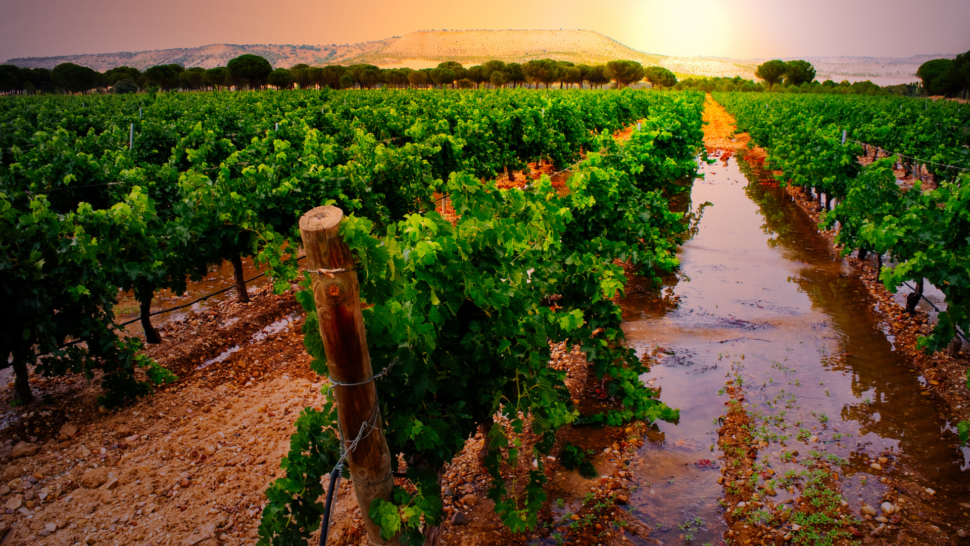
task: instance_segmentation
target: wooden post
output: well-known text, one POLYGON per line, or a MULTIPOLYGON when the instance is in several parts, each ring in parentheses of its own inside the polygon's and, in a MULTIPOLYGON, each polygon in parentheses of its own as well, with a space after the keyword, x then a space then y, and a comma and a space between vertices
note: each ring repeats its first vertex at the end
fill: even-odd
POLYGON ((360 304, 358 280, 352 255, 338 233, 343 214, 339 208, 328 206, 315 208, 301 217, 299 227, 309 266, 315 303, 331 381, 341 383, 366 383, 355 386, 337 386, 333 388, 343 443, 355 492, 370 543, 374 545, 397 544, 397 540, 383 541, 379 528, 369 517, 371 501, 378 498, 390 501, 393 487, 390 454, 382 429, 382 421, 377 405, 377 394, 374 382, 365 382, 373 376, 360 304), (362 438, 351 451, 351 445, 359 434, 362 438), (323 275, 316 270, 326 270, 323 275))

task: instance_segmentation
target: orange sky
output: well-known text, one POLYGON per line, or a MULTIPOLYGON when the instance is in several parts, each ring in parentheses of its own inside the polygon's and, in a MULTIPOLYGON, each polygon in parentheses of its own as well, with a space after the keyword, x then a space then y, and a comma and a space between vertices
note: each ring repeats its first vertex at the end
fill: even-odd
POLYGON ((0 0, 0 60, 16 57, 60 55, 190 47, 214 43, 328 44, 374 40, 426 29, 577 28, 595 30, 642 51, 671 55, 729 56, 739 58, 832 55, 901 56, 928 53, 958 53, 970 49, 970 0, 818 0, 795 2, 780 0, 560 0, 556 1, 498 0, 471 3, 448 0, 416 0, 409 2, 385 0, 328 1, 307 0, 0 0))

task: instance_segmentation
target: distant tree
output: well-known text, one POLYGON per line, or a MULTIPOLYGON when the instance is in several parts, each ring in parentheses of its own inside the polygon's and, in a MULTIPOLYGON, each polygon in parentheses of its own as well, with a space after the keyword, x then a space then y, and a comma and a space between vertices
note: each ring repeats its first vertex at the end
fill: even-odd
POLYGON ((940 95, 944 95, 950 92, 954 87, 948 76, 953 64, 953 60, 947 59, 936 59, 925 62, 921 65, 915 74, 922 80, 924 90, 926 94, 931 96, 940 95))
POLYGON ((368 64, 354 64, 356 65, 351 65, 346 68, 347 73, 352 77, 356 84, 363 86, 361 82, 364 72, 368 70, 374 70, 378 71, 380 70, 377 66, 368 64))
POLYGON ((581 68, 574 66, 560 66, 559 71, 558 79, 560 82, 560 89, 562 89, 564 84, 581 84, 583 80, 581 68))
POLYGON ((970 94, 970 51, 957 55, 951 64, 948 70, 947 77, 957 93, 962 92, 964 99, 968 98, 968 94, 970 94))
POLYGON ((307 70, 311 67, 308 64, 304 63, 299 63, 290 67, 290 70, 307 70))
POLYGON ((471 80, 467 78, 463 78, 455 82, 457 88, 462 89, 469 89, 476 88, 477 84, 471 80))
POLYGON ((353 77, 349 73, 345 73, 339 77, 339 85, 341 89, 347 89, 353 87, 355 84, 353 77))
POLYGON ((505 78, 508 83, 512 83, 515 88, 527 81, 521 65, 518 63, 508 63, 505 68, 504 72, 505 78))
POLYGON ((500 88, 505 86, 506 80, 505 75, 502 71, 498 70, 491 71, 490 81, 491 85, 495 88, 500 88))
POLYGON ((277 68, 268 75, 268 83, 279 89, 289 89, 293 83, 293 77, 289 69, 282 68, 277 68))
POLYGON ((8 92, 22 89, 21 69, 14 65, 0 65, 0 92, 8 92))
POLYGON ((117 81, 125 79, 129 80, 133 82, 137 81, 141 75, 139 70, 125 66, 120 66, 108 70, 104 74, 107 84, 113 86, 117 81))
POLYGON ((313 67, 308 70, 308 74, 310 81, 313 85, 317 86, 322 89, 326 85, 325 81, 324 70, 322 67, 313 67))
POLYGON ((486 81, 490 81, 493 73, 497 71, 504 73, 507 69, 505 63, 499 60, 492 60, 481 65, 482 74, 486 81))
POLYGON ((263 57, 251 54, 244 54, 229 61, 227 67, 231 76, 235 79, 243 80, 249 88, 261 86, 265 82, 269 75, 273 70, 272 65, 263 57))
POLYGON ((476 87, 480 87, 482 83, 488 81, 485 75, 484 70, 482 66, 472 66, 467 71, 466 78, 474 83, 476 87))
POLYGON ((606 65, 601 64, 599 65, 594 65, 589 67, 589 71, 584 76, 585 81, 589 82, 591 87, 596 86, 600 89, 604 85, 610 82, 610 78, 606 74, 606 65))
POLYGON ((438 68, 449 70, 455 74, 455 80, 463 79, 467 77, 467 69, 460 63, 452 61, 443 62, 438 65, 438 68))
POLYGON ((363 71, 361 74, 361 78, 359 82, 361 86, 370 89, 384 82, 381 71, 379 68, 374 67, 363 71))
POLYGON ((434 84, 442 86, 442 88, 446 85, 453 85, 456 78, 455 74, 453 71, 443 68, 438 67, 431 70, 429 73, 430 78, 434 84))
POLYGON ((672 87, 677 84, 677 78, 671 71, 663 67, 657 66, 652 66, 644 69, 644 76, 653 86, 659 89, 666 87, 672 87))
POLYGON ((339 65, 329 65, 322 68, 322 82, 316 82, 334 89, 339 89, 342 87, 341 78, 346 72, 346 68, 339 65))
POLYGON ((52 70, 51 75, 52 82, 57 86, 69 92, 80 92, 87 91, 96 87, 100 74, 92 69, 84 66, 80 66, 72 63, 63 63, 58 65, 52 70))
POLYGON ((545 84, 548 90, 550 83, 557 81, 559 70, 559 65, 555 61, 548 59, 532 60, 527 62, 522 65, 522 72, 529 83, 534 83, 538 86, 540 83, 545 84))
POLYGON ((113 92, 116 94, 121 94, 136 93, 140 88, 132 80, 128 79, 117 80, 113 85, 113 92))
POLYGON ((785 63, 785 73, 786 83, 790 85, 801 85, 805 83, 812 82, 816 76, 816 70, 809 62, 802 60, 793 60, 785 63))
POLYGON ((625 60, 609 61, 606 66, 605 76, 616 83, 616 88, 621 88, 642 80, 644 76, 644 69, 642 65, 635 61, 625 60))
POLYGON ((780 60, 770 60, 758 66, 755 72, 757 77, 765 81, 769 89, 779 82, 785 76, 787 69, 787 63, 780 60))
POLYGON ((198 89, 202 87, 206 84, 206 70, 201 67, 192 67, 179 74, 179 80, 182 85, 182 87, 194 89, 198 89))
POLYGON ((428 72, 423 70, 412 71, 408 76, 408 80, 411 85, 415 87, 422 86, 428 86, 431 82, 428 72))
MULTIPOLYGON (((31 69, 21 69, 21 75, 27 81, 23 84, 29 83, 33 84, 37 91, 48 93, 54 92, 54 85, 51 79, 51 70, 43 68, 35 68, 31 69)), ((137 73, 137 70, 131 69, 133 72, 137 73)))
POLYGON ((166 65, 166 66, 173 70, 172 71, 178 74, 180 74, 185 71, 185 67, 180 64, 174 63, 166 65))
POLYGON ((290 69, 289 71, 292 77, 294 83, 298 84, 300 89, 307 89, 313 86, 313 82, 310 72, 311 70, 307 64, 298 64, 290 69))
POLYGON ((179 82, 179 73, 174 70, 170 65, 157 65, 146 69, 144 74, 149 84, 157 86, 164 90, 168 90, 176 88, 179 82))
POLYGON ((395 88, 400 88, 408 85, 408 80, 407 71, 400 69, 387 69, 382 71, 383 80, 389 85, 395 88))
POLYGON ((229 77, 229 72, 227 67, 216 67, 207 70, 205 74, 205 79, 207 83, 215 89, 220 89, 222 87, 227 85, 227 80, 229 77))

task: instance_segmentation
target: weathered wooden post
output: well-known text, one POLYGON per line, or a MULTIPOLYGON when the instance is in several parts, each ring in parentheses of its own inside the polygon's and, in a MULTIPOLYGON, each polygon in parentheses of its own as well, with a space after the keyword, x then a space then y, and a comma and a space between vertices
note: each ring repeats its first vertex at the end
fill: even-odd
POLYGON ((323 341, 341 430, 341 437, 358 502, 370 543, 375 545, 396 544, 397 540, 383 541, 379 528, 368 515, 371 501, 378 498, 390 501, 393 487, 390 454, 382 429, 382 420, 377 404, 377 396, 369 354, 359 296, 359 286, 352 254, 338 233, 343 216, 342 210, 332 206, 316 207, 301 217, 299 227, 309 266, 320 331, 323 341))

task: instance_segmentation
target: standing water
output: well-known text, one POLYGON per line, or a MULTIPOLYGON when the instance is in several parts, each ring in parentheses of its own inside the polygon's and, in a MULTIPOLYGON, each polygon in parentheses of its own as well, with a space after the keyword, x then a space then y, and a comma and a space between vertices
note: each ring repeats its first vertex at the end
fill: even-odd
MULTIPOLYGON (((661 388, 661 401, 680 410, 679 423, 657 423, 633 465, 637 488, 631 500, 631 513, 653 529, 652 537, 664 544, 719 544, 727 540, 720 467, 726 463, 718 446, 718 419, 727 413, 725 382, 741 376, 747 411, 762 443, 757 456, 773 473, 758 480, 776 505, 801 495, 804 483, 795 478, 812 461, 825 460, 837 470, 840 494, 856 518, 865 504, 887 523, 876 535, 889 543, 956 543, 960 529, 970 530, 970 450, 960 447, 954 430, 934 407, 935 401, 920 386, 925 382, 887 338, 865 288, 781 188, 760 184, 757 175, 732 158, 714 165, 700 165, 705 178, 696 180, 690 197, 696 214, 702 211, 695 235, 681 250, 681 272, 664 287, 660 301, 655 294, 629 296, 622 304, 628 343, 655 363, 645 380, 661 388), (910 496, 893 517, 879 506, 892 486, 910 496)), ((879 521, 858 521, 849 540, 859 540, 879 525, 879 521)), ((826 543, 801 535, 803 544, 826 543)))

